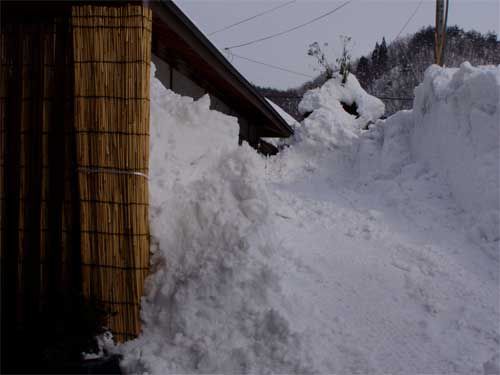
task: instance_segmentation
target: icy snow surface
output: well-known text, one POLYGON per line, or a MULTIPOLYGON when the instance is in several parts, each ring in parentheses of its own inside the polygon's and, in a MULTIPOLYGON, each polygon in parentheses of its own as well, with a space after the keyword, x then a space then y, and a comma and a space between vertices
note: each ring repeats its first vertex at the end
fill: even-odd
POLYGON ((416 92, 414 108, 374 124, 365 132, 353 116, 341 112, 337 104, 347 96, 365 95, 364 119, 376 120, 384 110, 358 87, 349 92, 334 80, 306 96, 302 105, 314 111, 297 131, 293 145, 274 157, 265 160, 247 146, 237 147, 237 120, 210 110, 208 96, 194 102, 164 89, 158 81, 152 81, 151 166, 151 205, 153 270, 142 305, 143 332, 139 338, 118 347, 124 355, 123 368, 131 373, 326 373, 483 374, 498 373, 500 356, 499 305, 499 276, 498 203, 499 107, 498 100, 500 67, 475 68, 465 63, 459 70, 431 67, 416 92), (342 98, 333 93, 345 90, 342 98))

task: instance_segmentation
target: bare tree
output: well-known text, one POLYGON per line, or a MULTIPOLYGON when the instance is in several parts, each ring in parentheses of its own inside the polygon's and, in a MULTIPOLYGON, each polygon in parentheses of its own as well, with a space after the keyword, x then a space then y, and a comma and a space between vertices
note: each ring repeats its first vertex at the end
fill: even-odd
POLYGON ((341 35, 340 37, 342 46, 342 52, 340 57, 335 60, 339 68, 340 73, 342 77, 342 86, 347 82, 347 78, 349 74, 351 67, 351 59, 350 46, 352 38, 348 36, 341 35))
POLYGON ((335 59, 335 64, 331 63, 328 59, 324 49, 328 47, 328 43, 324 43, 321 47, 318 42, 310 43, 307 54, 315 59, 327 80, 333 77, 335 72, 339 72, 342 77, 342 84, 346 83, 349 72, 351 68, 351 45, 352 37, 341 35, 340 38, 342 49, 340 56, 335 59))
MULTIPOLYGON (((325 74, 327 79, 329 79, 333 77, 334 70, 332 64, 328 60, 326 55, 324 51, 320 46, 318 42, 313 42, 315 43, 310 44, 307 54, 312 57, 315 58, 320 68, 325 74)), ((327 47, 329 43, 323 43, 323 47, 327 47)))

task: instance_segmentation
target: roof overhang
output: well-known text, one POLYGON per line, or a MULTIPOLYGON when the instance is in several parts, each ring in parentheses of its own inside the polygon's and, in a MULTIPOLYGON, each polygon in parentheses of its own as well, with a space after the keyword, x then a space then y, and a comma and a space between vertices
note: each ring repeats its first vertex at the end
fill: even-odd
POLYGON ((242 116, 249 119, 256 126, 259 137, 287 137, 293 134, 293 130, 285 121, 257 91, 251 83, 246 80, 220 52, 174 3, 168 0, 150 2, 153 12, 153 51, 160 58, 172 64, 185 73, 196 79, 196 82, 208 89, 233 108, 242 116))

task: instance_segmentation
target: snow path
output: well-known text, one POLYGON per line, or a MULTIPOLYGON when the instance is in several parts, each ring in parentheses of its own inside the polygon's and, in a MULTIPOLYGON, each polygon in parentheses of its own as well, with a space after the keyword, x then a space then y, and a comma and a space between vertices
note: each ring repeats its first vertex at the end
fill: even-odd
POLYGON ((271 184, 272 205, 280 223, 276 226, 285 251, 279 252, 282 285, 289 302, 289 320, 294 328, 310 338, 309 344, 314 357, 321 360, 319 372, 362 373, 483 373, 483 365, 497 353, 500 344, 498 287, 499 283, 498 262, 492 250, 473 243, 469 240, 462 212, 456 207, 444 182, 435 174, 416 164, 409 164, 400 176, 391 180, 375 180, 366 185, 355 182, 325 180, 312 175, 292 184, 271 184))

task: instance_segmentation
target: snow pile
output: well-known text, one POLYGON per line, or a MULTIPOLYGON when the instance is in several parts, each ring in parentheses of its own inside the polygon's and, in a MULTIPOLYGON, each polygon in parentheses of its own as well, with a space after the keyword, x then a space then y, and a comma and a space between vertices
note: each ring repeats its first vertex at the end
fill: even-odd
POLYGON ((353 155, 352 148, 354 140, 358 138, 360 130, 368 124, 378 119, 383 115, 385 108, 383 103, 378 99, 366 93, 362 88, 354 75, 349 73, 346 84, 342 85, 340 76, 328 80, 322 87, 306 92, 299 105, 300 113, 311 113, 304 121, 304 125, 297 137, 301 141, 307 142, 313 147, 321 149, 339 149, 353 155), (344 109, 342 103, 349 105, 356 103, 359 117, 349 113, 344 109))
POLYGON ((273 224, 269 216, 266 189, 263 184, 264 161, 249 145, 237 146, 238 128, 237 119, 210 110, 207 95, 197 101, 171 93, 152 77, 151 102, 151 190, 152 274, 146 282, 146 293, 142 305, 143 332, 140 337, 121 346, 119 350, 124 354, 123 368, 128 372, 157 374, 176 373, 225 373, 308 372, 299 335, 291 330, 281 302, 279 277, 269 264, 274 252, 280 248, 271 236, 273 224))
POLYGON ((498 115, 498 67, 473 68, 465 63, 460 69, 429 68, 422 86, 416 89, 415 110, 399 112, 385 121, 378 121, 366 130, 339 106, 338 82, 329 81, 326 87, 307 93, 301 107, 312 111, 296 134, 295 143, 268 161, 268 177, 272 184, 271 206, 281 220, 276 230, 289 257, 278 267, 287 270, 282 279, 285 291, 293 301, 291 327, 303 327, 310 333, 314 365, 319 373, 474 374, 498 374, 500 333, 498 322, 499 310, 499 270, 498 211, 499 122, 498 115), (479 236, 472 236, 467 232, 472 226, 479 236))
POLYGON ((344 88, 335 77, 321 88, 307 93, 300 107, 310 114, 297 130, 291 145, 275 156, 264 160, 246 145, 237 147, 237 120, 210 110, 208 96, 195 101, 176 95, 152 79, 151 168, 151 216, 153 263, 142 306, 143 332, 139 338, 120 346, 125 370, 132 373, 438 373, 486 374, 498 372, 500 333, 498 326, 498 256, 480 250, 498 247, 498 193, 499 67, 473 68, 466 63, 459 69, 430 68, 416 92, 415 108, 363 127, 383 114, 383 105, 362 91, 353 75, 344 88), (347 113, 342 105, 357 102, 360 118, 347 113), (477 219, 473 227, 479 236, 471 237, 465 233, 470 217, 477 219))
POLYGON ((500 109, 500 66, 473 67, 468 63, 463 63, 459 69, 444 69, 433 65, 426 71, 423 83, 416 88, 413 111, 400 111, 385 121, 381 121, 372 126, 362 139, 360 150, 360 171, 362 176, 381 177, 389 178, 395 176, 408 162, 418 162, 425 168, 439 173, 449 185, 452 194, 457 203, 470 214, 476 223, 472 224, 474 237, 489 241, 498 241, 500 237, 500 109))
POLYGON ((461 207, 472 214, 479 221, 480 236, 488 240, 498 241, 500 237, 500 104, 500 67, 473 67, 468 63, 463 63, 458 70, 452 69, 442 69, 436 66, 429 68, 425 75, 424 82, 415 91, 416 96, 413 113, 415 127, 412 133, 411 144, 416 159, 425 161, 446 177, 454 197, 461 207))
POLYGON ((390 179, 400 174, 404 166, 408 165, 412 159, 412 155, 410 147, 410 133, 413 128, 414 121, 412 111, 404 110, 396 113, 386 120, 382 120, 372 124, 359 140, 358 154, 359 170, 359 176, 362 181, 369 181, 372 179, 390 179))
POLYGON ((280 178, 289 180, 316 170, 321 170, 323 165, 329 165, 332 171, 334 167, 338 174, 341 165, 350 165, 356 156, 359 138, 363 128, 380 118, 384 112, 384 104, 378 99, 365 92, 353 74, 349 74, 347 82, 342 86, 342 77, 335 77, 329 80, 321 87, 306 92, 299 105, 299 111, 309 114, 300 128, 297 128, 290 148, 281 153, 270 165, 272 172, 280 178), (344 109, 343 104, 351 105, 356 102, 359 117, 349 113, 344 109))
POLYGON ((216 158, 223 154, 236 149, 239 130, 237 119, 209 109, 210 103, 210 95, 205 95, 196 101, 189 97, 183 97, 165 88, 159 80, 152 78, 151 82, 150 157, 150 192, 152 205, 156 205, 163 200, 171 196, 164 193, 176 183, 186 184, 200 178, 213 163, 216 158))
POLYGON ((338 121, 343 121, 346 125, 351 124, 356 125, 360 128, 380 118, 385 113, 385 107, 382 101, 377 98, 370 95, 362 88, 357 79, 353 74, 349 74, 345 84, 341 84, 342 76, 336 76, 326 82, 320 87, 306 92, 303 98, 299 104, 299 111, 304 114, 319 110, 323 108, 332 112, 338 115, 338 121), (354 104, 357 106, 358 118, 349 118, 354 116, 347 117, 349 114, 342 108, 342 103, 350 106, 354 104))

